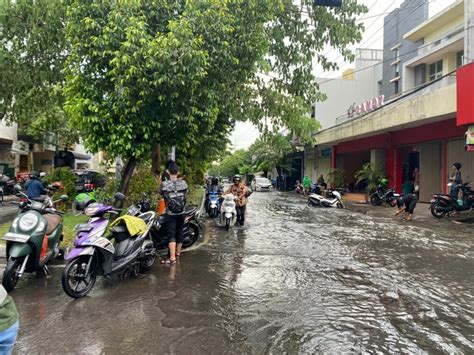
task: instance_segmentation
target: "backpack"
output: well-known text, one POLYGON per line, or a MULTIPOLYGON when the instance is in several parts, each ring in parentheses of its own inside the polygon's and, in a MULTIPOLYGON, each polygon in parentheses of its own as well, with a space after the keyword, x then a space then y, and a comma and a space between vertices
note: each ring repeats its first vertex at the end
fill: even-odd
POLYGON ((166 189, 166 194, 167 196, 166 200, 167 208, 171 213, 176 214, 180 214, 184 212, 186 203, 186 196, 187 186, 179 183, 174 183, 168 182, 166 189))

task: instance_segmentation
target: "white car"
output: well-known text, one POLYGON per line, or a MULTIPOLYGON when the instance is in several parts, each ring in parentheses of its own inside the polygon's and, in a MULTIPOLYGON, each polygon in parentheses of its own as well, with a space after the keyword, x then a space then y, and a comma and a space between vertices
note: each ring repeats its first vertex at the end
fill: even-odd
POLYGON ((273 187, 271 182, 269 179, 261 177, 258 177, 253 180, 251 185, 253 191, 271 191, 273 187))

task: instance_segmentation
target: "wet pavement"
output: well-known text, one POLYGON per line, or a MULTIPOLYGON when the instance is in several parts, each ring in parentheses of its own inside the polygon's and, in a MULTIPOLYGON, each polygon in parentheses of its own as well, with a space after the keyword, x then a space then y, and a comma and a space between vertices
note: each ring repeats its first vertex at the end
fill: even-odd
POLYGON ((472 226, 462 225, 432 219, 406 224, 387 217, 367 215, 353 211, 307 208, 302 198, 275 193, 254 193, 250 199, 247 226, 226 232, 209 221, 204 242, 200 247, 185 254, 175 268, 157 265, 141 279, 129 278, 122 282, 100 279, 89 297, 74 301, 64 294, 60 285, 61 264, 51 268, 54 277, 47 279, 30 279, 20 282, 19 288, 12 293, 21 316, 21 330, 17 346, 18 353, 182 353, 186 354, 259 353, 341 353, 345 352, 424 353, 474 353, 474 258, 472 226))

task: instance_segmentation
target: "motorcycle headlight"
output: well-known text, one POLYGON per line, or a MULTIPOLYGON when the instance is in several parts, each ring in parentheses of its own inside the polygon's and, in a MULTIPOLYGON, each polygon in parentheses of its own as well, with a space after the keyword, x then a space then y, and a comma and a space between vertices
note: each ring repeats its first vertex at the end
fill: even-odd
POLYGON ((24 231, 29 231, 33 229, 36 225, 38 223, 39 219, 37 215, 32 213, 27 213, 20 218, 19 223, 19 228, 24 231))

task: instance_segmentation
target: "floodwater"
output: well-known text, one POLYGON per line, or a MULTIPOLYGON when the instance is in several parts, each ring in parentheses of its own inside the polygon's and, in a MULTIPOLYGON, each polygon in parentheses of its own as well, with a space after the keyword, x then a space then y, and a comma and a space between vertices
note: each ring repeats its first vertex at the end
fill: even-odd
POLYGON ((129 278, 120 283, 114 280, 99 280, 89 297, 74 301, 64 294, 60 285, 61 264, 51 267, 53 277, 48 279, 29 279, 21 282, 18 289, 12 293, 21 315, 21 331, 17 346, 18 353, 181 353, 185 354, 260 353, 380 353, 474 353, 474 258, 472 226, 442 222, 404 224, 388 218, 369 216, 350 211, 308 208, 302 199, 276 193, 254 193, 250 200, 246 226, 226 232, 209 221, 203 245, 184 254, 175 268, 157 265, 141 279, 129 278))

